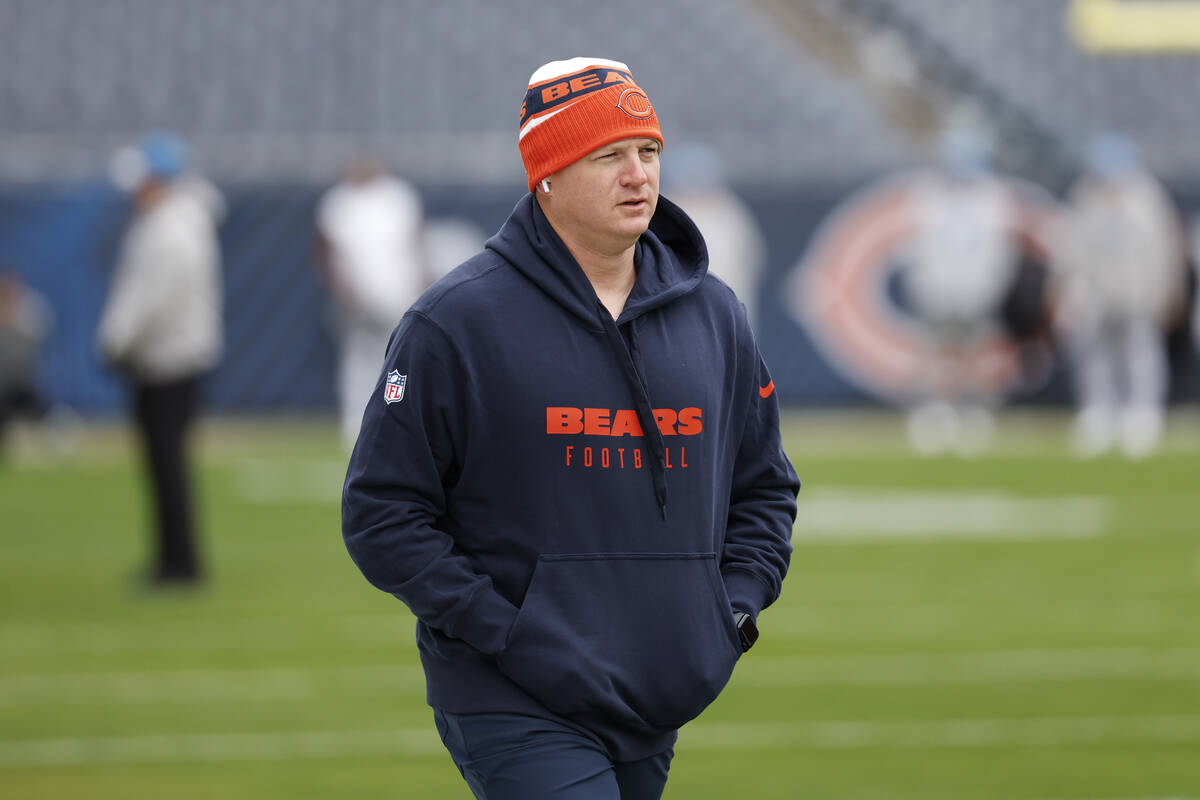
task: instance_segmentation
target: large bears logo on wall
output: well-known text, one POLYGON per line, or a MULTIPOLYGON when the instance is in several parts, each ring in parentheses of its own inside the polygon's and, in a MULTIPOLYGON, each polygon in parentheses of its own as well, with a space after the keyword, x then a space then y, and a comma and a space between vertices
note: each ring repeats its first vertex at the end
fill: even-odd
MULTIPOLYGON (((923 326, 894 290, 906 265, 907 249, 918 227, 913 188, 930 173, 915 171, 887 178, 853 194, 835 208, 821 224, 788 279, 785 302, 792 316, 805 328, 824 357, 851 383, 880 399, 903 404, 919 394, 917 382, 929 369, 921 369, 923 359, 931 358, 923 326)), ((1021 250, 1037 261, 1046 261, 1046 235, 1057 204, 1052 195, 1034 184, 1016 179, 1002 179, 1015 203, 1010 232, 1021 250)), ((1020 377, 1020 360, 1013 342, 999 329, 966 345, 974 373, 960 378, 989 393, 1002 394, 1012 388, 1020 377)))

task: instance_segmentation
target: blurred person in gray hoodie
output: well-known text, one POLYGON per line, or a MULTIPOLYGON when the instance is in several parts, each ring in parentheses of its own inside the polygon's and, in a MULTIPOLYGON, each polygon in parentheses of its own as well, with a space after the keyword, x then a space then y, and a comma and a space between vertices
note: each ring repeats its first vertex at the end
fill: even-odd
POLYGON ((1054 264, 1060 286, 1059 323, 1075 373, 1078 409, 1074 431, 1075 452, 1082 457, 1095 457, 1116 446, 1131 458, 1145 457, 1156 450, 1162 437, 1169 379, 1165 330, 1182 309, 1185 272, 1183 232, 1179 218, 1162 184, 1141 165, 1133 142, 1107 131, 1092 137, 1087 146, 1087 171, 1072 188, 1054 235, 1054 264))
POLYGON ((1012 190, 993 165, 995 142, 991 133, 975 121, 953 119, 940 136, 938 164, 920 173, 907 189, 914 224, 903 285, 917 321, 922 351, 914 376, 907 430, 910 446, 918 453, 932 455, 951 450, 962 456, 978 455, 990 446, 994 431, 994 413, 1003 401, 1001 391, 987 381, 979 354, 981 345, 1003 331, 1002 306, 1018 270, 1020 251, 1016 233, 1020 208, 1012 190))
POLYGON ((152 585, 186 585, 199 581, 202 571, 196 540, 187 452, 189 432, 197 410, 201 380, 218 364, 222 342, 222 287, 217 225, 225 211, 221 196, 208 181, 187 170, 187 146, 176 136, 156 131, 114 155, 111 172, 115 184, 132 195, 134 214, 124 236, 98 332, 98 343, 103 359, 117 370, 130 385, 132 409, 141 440, 154 503, 157 553, 145 579, 152 585))

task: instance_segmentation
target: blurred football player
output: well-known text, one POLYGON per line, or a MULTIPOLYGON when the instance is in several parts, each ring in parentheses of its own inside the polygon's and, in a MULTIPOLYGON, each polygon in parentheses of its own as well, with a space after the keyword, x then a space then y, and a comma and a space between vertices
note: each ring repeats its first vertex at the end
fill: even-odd
POLYGON ((197 544, 188 458, 189 433, 196 414, 202 378, 219 362, 223 337, 221 259, 216 226, 224 214, 224 202, 213 185, 189 169, 186 143, 170 133, 154 132, 114 156, 111 167, 114 182, 133 196, 134 215, 125 233, 98 331, 98 344, 103 358, 129 382, 134 415, 142 440, 156 514, 157 554, 147 578, 154 585, 189 584, 201 579, 202 566, 197 544))
POLYGON ((342 181, 329 190, 318 207, 316 224, 323 276, 334 300, 333 329, 338 342, 338 394, 343 442, 350 449, 356 440, 365 406, 378 383, 389 336, 402 316, 430 282, 422 242, 423 211, 420 196, 410 183, 387 173, 370 158, 360 157, 350 165, 342 181))
POLYGON ((47 413, 48 405, 38 390, 36 379, 37 360, 41 347, 50 331, 52 316, 48 305, 42 296, 27 285, 15 270, 4 269, 0 274, 0 453, 4 445, 5 435, 10 422, 19 415, 40 420, 47 413))
POLYGON ((921 329, 924 346, 911 391, 916 403, 909 415, 908 433, 911 446, 918 452, 932 455, 949 449, 968 456, 987 448, 993 433, 993 409, 1000 400, 980 377, 973 355, 981 340, 1001 330, 1000 311, 1018 267, 1019 249, 1014 235, 1017 207, 1009 189, 991 169, 991 143, 985 133, 967 122, 950 125, 941 140, 941 166, 916 179, 909 194, 915 225, 903 286, 921 329))
POLYGON ((1184 270, 1182 231, 1175 211, 1162 185, 1140 165, 1135 147, 1126 139, 1110 132, 1094 136, 1087 149, 1087 171, 1070 191, 1068 204, 1056 226, 1053 261, 1062 293, 1058 321, 1073 363, 1078 409, 1074 427, 1074 445, 1079 456, 1092 458, 1118 445, 1128 457, 1139 458, 1154 452, 1162 436, 1169 377, 1164 329, 1182 297, 1184 270))

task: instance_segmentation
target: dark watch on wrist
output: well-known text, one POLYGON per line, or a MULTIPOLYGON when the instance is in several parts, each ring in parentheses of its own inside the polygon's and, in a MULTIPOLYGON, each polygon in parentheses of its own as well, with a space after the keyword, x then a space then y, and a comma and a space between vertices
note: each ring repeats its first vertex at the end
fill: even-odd
POLYGON ((759 632, 753 619, 750 614, 743 612, 734 612, 734 621, 739 637, 743 653, 749 651, 758 639, 759 632))

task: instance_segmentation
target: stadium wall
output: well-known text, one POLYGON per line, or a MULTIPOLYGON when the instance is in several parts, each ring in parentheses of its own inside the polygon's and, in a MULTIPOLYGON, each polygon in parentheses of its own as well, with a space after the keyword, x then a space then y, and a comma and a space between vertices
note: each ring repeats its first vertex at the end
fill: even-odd
MULTIPOLYGON (((222 185, 230 210, 221 231, 226 299, 225 358, 207 386, 209 408, 218 412, 321 412, 334 408, 334 355, 323 289, 317 282, 312 233, 313 213, 324 187, 313 185, 222 185)), ((40 362, 39 383, 47 400, 65 403, 88 415, 112 414, 124 405, 120 384, 96 357, 94 333, 122 230, 129 213, 128 201, 106 184, 0 186, 0 265, 15 269, 49 301, 56 321, 40 362)), ((864 366, 838 350, 836 330, 815 337, 797 298, 806 272, 817 269, 818 244, 829 242, 835 219, 857 200, 875 197, 888 179, 857 186, 737 187, 763 228, 769 256, 759 295, 758 337, 784 403, 797 406, 872 405, 892 399, 864 366)), ((467 220, 488 234, 499 228, 524 189, 517 187, 424 186, 422 190, 430 218, 467 220)), ((1013 402, 1058 404, 1070 399, 1061 359, 1051 358, 1037 374, 1008 387, 1013 402)), ((866 311, 891 315, 894 329, 904 331, 901 294, 894 285, 896 252, 884 249, 872 256, 881 263, 871 272, 878 285, 862 295, 878 307, 866 311)), ((1173 339, 1174 401, 1200 401, 1200 379, 1192 346, 1185 335, 1173 339)), ((1189 219, 1200 212, 1200 187, 1173 187, 1180 209, 1189 219)))

